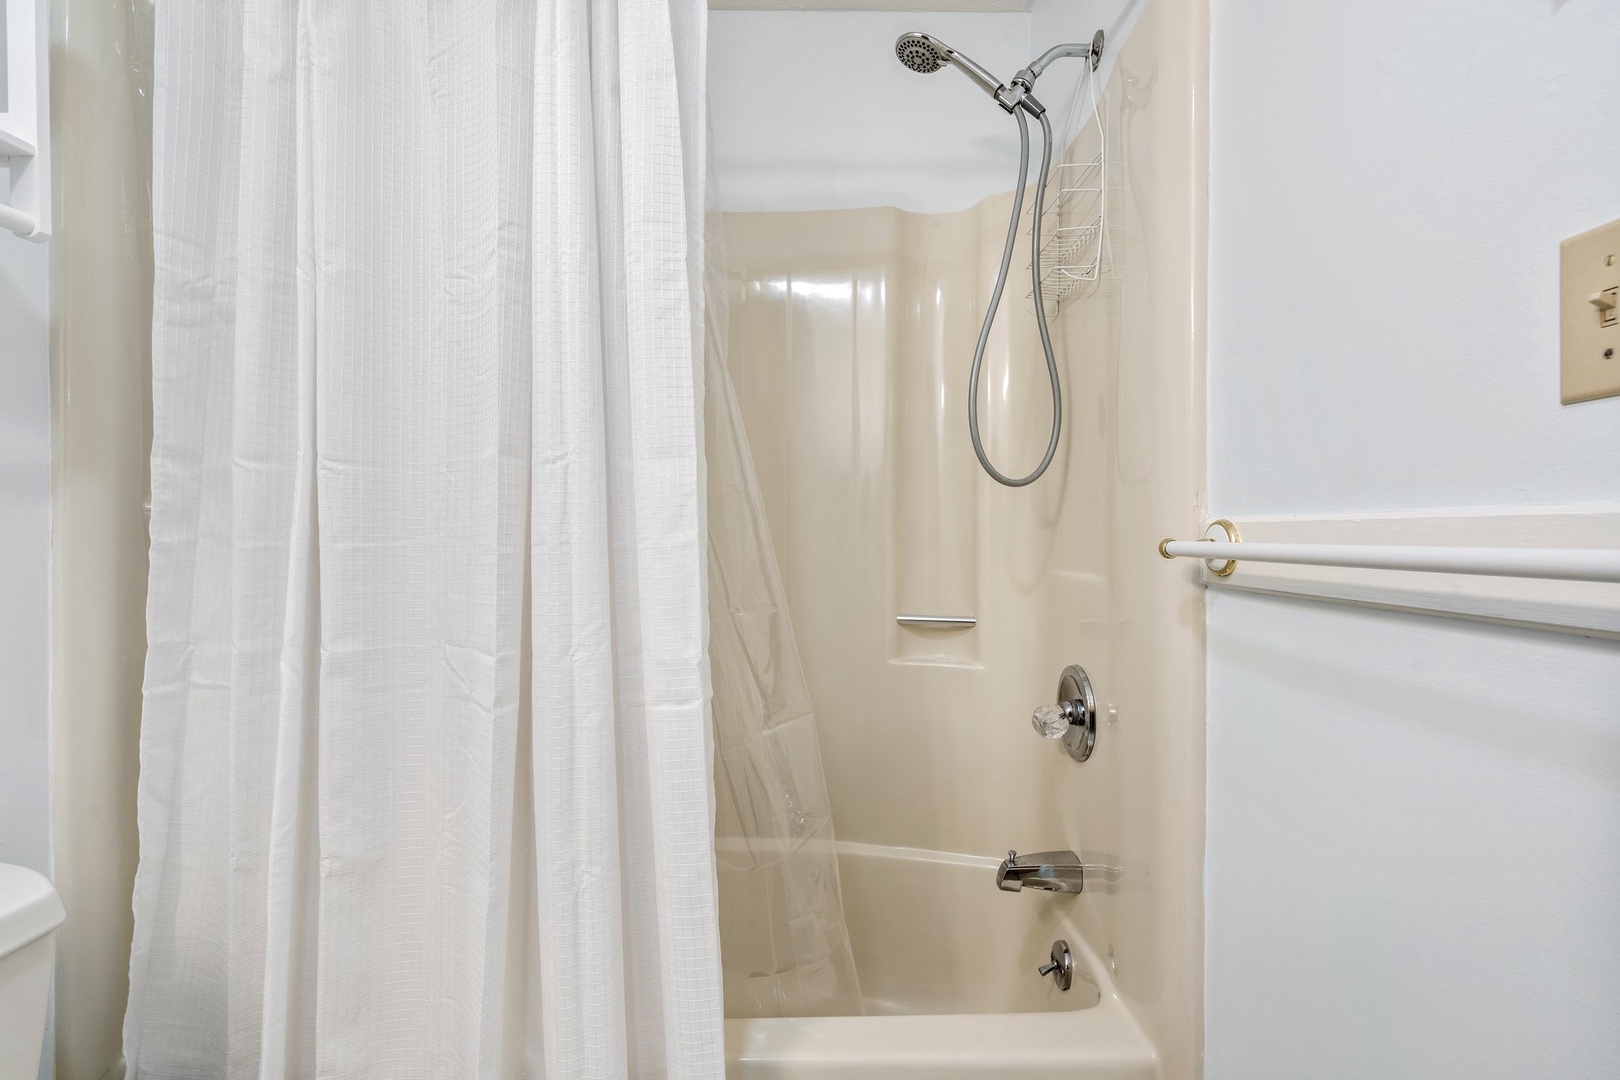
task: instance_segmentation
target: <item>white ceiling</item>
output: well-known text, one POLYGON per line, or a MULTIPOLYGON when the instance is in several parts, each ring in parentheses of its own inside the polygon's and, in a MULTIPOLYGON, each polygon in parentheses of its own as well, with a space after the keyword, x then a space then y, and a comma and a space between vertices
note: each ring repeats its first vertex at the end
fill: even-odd
POLYGON ((970 12, 1013 13, 1030 11, 1034 0, 709 0, 710 10, 770 10, 877 11, 900 12, 970 12))
POLYGON ((952 71, 924 77, 896 62, 893 42, 902 31, 924 30, 960 47, 993 72, 1012 72, 1027 61, 1031 47, 1028 13, 772 12, 751 11, 712 12, 709 27, 709 104, 719 208, 726 210, 802 210, 894 205, 923 213, 957 210, 1013 186, 1018 154, 1017 128, 1006 114, 969 80, 952 71))
MULTIPOLYGON (((939 11, 948 0, 912 0, 912 9, 901 10, 902 0, 858 0, 809 0, 710 0, 715 8, 709 20, 709 102, 718 207, 725 210, 810 210, 891 205, 926 213, 961 209, 1013 186, 1018 158, 1017 126, 971 81, 954 72, 922 77, 896 63, 893 43, 900 32, 918 30, 937 35, 1003 78, 1058 41, 1089 41, 1098 28, 1120 29, 1125 0, 995 0, 1004 9, 986 12, 991 0, 972 0, 977 10, 939 11)), ((1061 140, 1068 142, 1070 104, 1085 64, 1055 64, 1040 84, 1061 140)), ((1105 83, 1113 52, 1106 52, 1099 75, 1105 83)))

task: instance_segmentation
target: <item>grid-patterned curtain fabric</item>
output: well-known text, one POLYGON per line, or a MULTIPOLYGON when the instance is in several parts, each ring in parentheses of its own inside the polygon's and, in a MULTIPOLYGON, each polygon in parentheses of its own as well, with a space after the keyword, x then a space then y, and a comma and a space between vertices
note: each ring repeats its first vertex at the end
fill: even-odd
POLYGON ((125 1050, 131 1078, 722 1078, 723 1056, 707 694, 701 332, 705 4, 689 0, 167 0, 157 6, 154 162, 154 449, 149 634, 139 805, 141 850, 125 1050))

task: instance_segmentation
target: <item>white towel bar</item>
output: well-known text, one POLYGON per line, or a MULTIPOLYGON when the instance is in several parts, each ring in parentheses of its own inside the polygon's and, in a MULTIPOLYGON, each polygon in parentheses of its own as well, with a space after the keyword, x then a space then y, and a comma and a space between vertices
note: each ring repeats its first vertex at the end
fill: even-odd
POLYGON ((1182 557, 1224 563, 1220 570, 1226 573, 1241 560, 1278 563, 1576 581, 1620 583, 1620 551, 1607 549, 1405 546, 1300 543, 1296 544, 1231 541, 1166 539, 1158 547, 1164 558, 1182 557))
POLYGON ((37 221, 33 216, 0 202, 0 229, 8 230, 22 237, 27 238, 33 235, 37 229, 37 221))

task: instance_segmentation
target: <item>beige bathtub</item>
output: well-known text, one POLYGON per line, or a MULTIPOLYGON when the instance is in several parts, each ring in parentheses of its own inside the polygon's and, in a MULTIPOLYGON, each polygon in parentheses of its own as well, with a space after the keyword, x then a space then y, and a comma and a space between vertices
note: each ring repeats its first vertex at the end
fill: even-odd
POLYGON ((1106 970, 1079 935, 1068 915, 1078 897, 997 891, 994 884, 995 859, 900 848, 845 843, 838 846, 844 902, 861 981, 866 1016, 727 1020, 729 1080, 987 1080, 991 1078, 1148 1080, 1156 1075, 1156 1055, 1115 992, 1106 970), (1072 990, 1062 992, 1034 969, 1045 960, 1054 938, 1067 940, 1077 966, 1072 990))

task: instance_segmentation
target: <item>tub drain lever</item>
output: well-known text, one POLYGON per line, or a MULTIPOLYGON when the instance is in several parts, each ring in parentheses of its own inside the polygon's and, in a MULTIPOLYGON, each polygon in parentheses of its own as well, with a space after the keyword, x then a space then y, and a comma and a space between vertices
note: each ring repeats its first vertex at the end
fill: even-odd
POLYGON ((1072 954, 1065 940, 1059 939, 1053 942, 1050 953, 1050 962, 1039 967, 1037 972, 1042 976, 1052 975, 1059 991, 1068 991, 1072 985, 1074 969, 1074 962, 1072 954))

